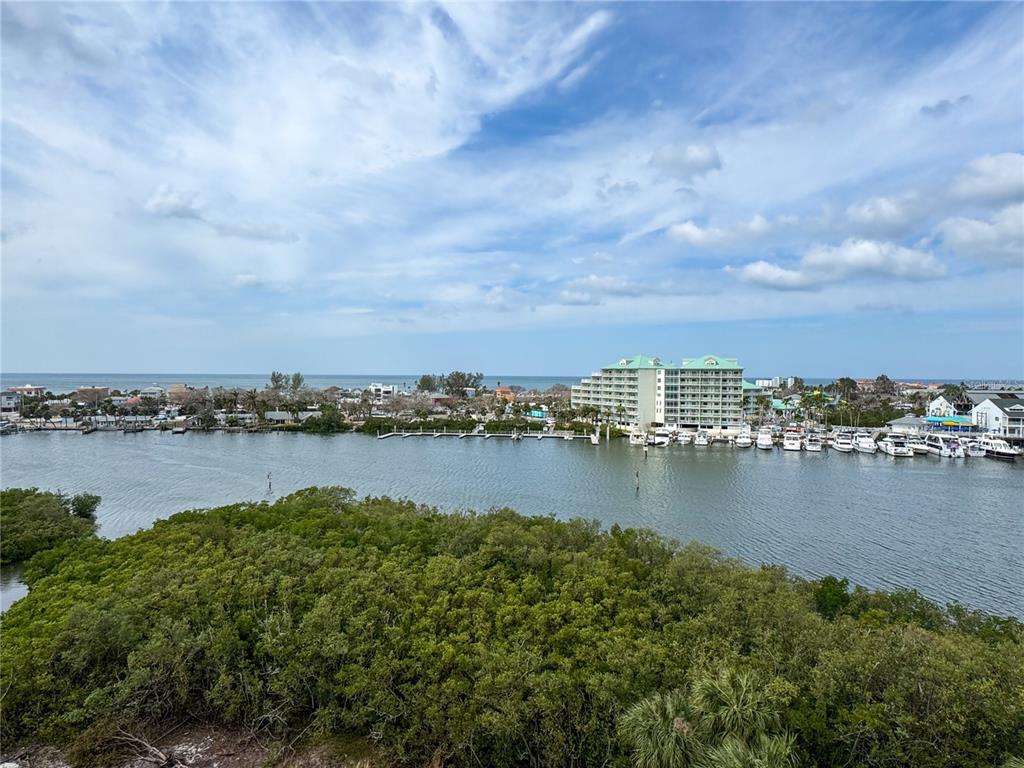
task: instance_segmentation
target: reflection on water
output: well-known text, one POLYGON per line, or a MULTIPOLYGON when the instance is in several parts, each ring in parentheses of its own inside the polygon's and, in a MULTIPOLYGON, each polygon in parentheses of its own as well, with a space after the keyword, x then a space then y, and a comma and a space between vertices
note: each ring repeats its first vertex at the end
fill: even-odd
POLYGON ((267 473, 272 471, 274 496, 312 485, 346 485, 363 494, 401 496, 448 509, 510 507, 522 513, 598 519, 605 525, 646 526, 678 539, 704 541, 751 563, 781 563, 803 576, 833 573, 875 588, 914 587, 937 601, 956 600, 992 611, 1024 615, 1024 461, 1014 465, 983 459, 952 461, 926 456, 898 460, 880 454, 792 453, 727 447, 676 446, 650 450, 648 459, 622 441, 594 447, 586 440, 525 440, 518 444, 496 439, 417 438, 380 440, 358 435, 143 433, 134 435, 100 432, 92 434, 21 434, 2 439, 2 485, 94 492, 104 497, 98 511, 101 536, 116 537, 148 526, 155 520, 181 510, 267 497, 267 473))

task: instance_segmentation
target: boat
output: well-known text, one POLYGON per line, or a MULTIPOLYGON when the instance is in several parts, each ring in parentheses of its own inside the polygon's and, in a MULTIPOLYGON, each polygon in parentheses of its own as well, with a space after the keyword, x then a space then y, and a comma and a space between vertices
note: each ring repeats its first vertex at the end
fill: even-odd
POLYGON ((784 451, 798 451, 802 450, 802 441, 799 433, 795 431, 791 431, 787 430, 783 435, 783 442, 782 447, 784 451))
POLYGON ((885 454, 895 457, 912 457, 914 453, 913 449, 909 446, 905 438, 898 435, 886 435, 878 444, 878 448, 885 454))
POLYGON ((590 440, 591 444, 596 446, 600 444, 600 435, 596 432, 590 435, 590 440))
POLYGON ((758 431, 755 444, 757 448, 769 450, 775 447, 771 427, 761 427, 758 431))
POLYGON ((693 437, 690 433, 684 432, 679 432, 676 437, 677 443, 681 445, 687 445, 691 443, 693 437))
POLYGON ((986 457, 1003 460, 1014 461, 1020 453, 1016 449, 1010 446, 1008 442, 996 435, 990 434, 986 434, 981 436, 978 442, 980 447, 984 449, 986 457))
POLYGON ((823 450, 824 444, 820 435, 816 432, 811 432, 804 438, 804 449, 810 452, 820 452, 823 450))
POLYGON ((644 446, 647 442, 647 436, 643 431, 637 430, 632 430, 629 435, 629 445, 634 446, 644 446))
POLYGON ((927 435, 924 441, 926 450, 930 454, 945 458, 963 458, 967 456, 966 446, 959 438, 951 436, 935 433, 927 435))
POLYGON ((855 451, 865 453, 875 453, 878 449, 878 445, 870 432, 864 431, 859 431, 854 435, 853 442, 853 447, 855 451))
POLYGON ((670 441, 669 437, 655 433, 647 437, 646 441, 646 445, 654 447, 663 447, 669 445, 670 441))
POLYGON ((187 430, 187 428, 183 426, 176 426, 171 429, 171 434, 184 434, 187 430))
POLYGON ((908 445, 914 453, 925 454, 930 453, 925 439, 919 435, 906 435, 906 441, 908 445))
POLYGON ((699 430, 694 437, 693 442, 694 445, 700 447, 707 447, 710 443, 707 432, 699 430))
POLYGON ((965 458, 981 458, 985 457, 985 450, 976 439, 962 436, 956 439, 958 439, 964 451, 965 458))
POLYGON ((744 427, 734 440, 735 447, 748 448, 754 444, 751 436, 749 427, 744 427))
POLYGON ((844 452, 848 453, 854 451, 853 437, 851 433, 847 431, 840 430, 839 432, 835 433, 831 439, 831 447, 840 452, 844 452))

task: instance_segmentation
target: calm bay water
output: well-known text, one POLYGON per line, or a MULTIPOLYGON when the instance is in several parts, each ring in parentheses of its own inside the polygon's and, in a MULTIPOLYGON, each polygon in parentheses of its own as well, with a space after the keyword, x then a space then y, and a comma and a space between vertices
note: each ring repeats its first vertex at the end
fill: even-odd
MULTIPOLYGON (((446 509, 508 507, 523 513, 595 519, 605 525, 646 526, 678 539, 703 541, 752 564, 779 563, 804 576, 836 574, 873 588, 912 587, 939 601, 955 600, 990 611, 1024 616, 1024 465, 987 460, 949 461, 927 456, 898 460, 882 455, 785 453, 717 446, 652 449, 646 462, 640 450, 619 441, 594 447, 586 440, 527 439, 518 444, 496 439, 417 438, 380 440, 360 435, 145 433, 130 435, 97 432, 91 435, 26 433, 0 440, 0 467, 3 487, 36 487, 102 495, 98 512, 101 536, 120 537, 184 509, 271 498, 311 485, 345 485, 362 494, 406 497, 446 509), (272 472, 273 493, 268 494, 266 473, 272 472), (635 490, 635 472, 640 471, 640 493, 635 490)), ((3 575, 4 605, 24 593, 16 572, 3 575)))

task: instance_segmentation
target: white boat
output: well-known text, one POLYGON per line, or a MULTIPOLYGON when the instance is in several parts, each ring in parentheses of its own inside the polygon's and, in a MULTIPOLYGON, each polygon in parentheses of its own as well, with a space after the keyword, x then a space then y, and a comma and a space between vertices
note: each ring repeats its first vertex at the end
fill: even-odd
POLYGON ((769 450, 774 448, 774 441, 771 428, 769 427, 761 427, 758 431, 755 444, 757 448, 769 450))
POLYGON ((647 437, 646 444, 649 446, 653 446, 662 447, 670 445, 670 438, 663 435, 655 434, 647 437))
POLYGON ((681 445, 685 445, 689 444, 692 440, 693 436, 689 433, 685 432, 679 432, 676 437, 677 442, 681 445))
POLYGON ((701 430, 696 433, 692 443, 696 446, 701 447, 709 446, 710 442, 708 436, 708 435, 705 431, 701 430))
POLYGON ((794 431, 786 431, 783 436, 783 442, 782 447, 784 451, 802 451, 802 441, 799 433, 794 431))
POLYGON ((912 457, 914 453, 913 449, 908 445, 906 439, 897 435, 888 435, 878 442, 878 448, 885 454, 895 457, 912 457))
POLYGON ((629 444, 632 446, 644 446, 647 442, 647 437, 644 432, 637 430, 632 430, 629 436, 629 444))
POLYGON ((590 440, 591 444, 596 446, 600 444, 600 439, 599 434, 596 432, 590 435, 590 440))
POLYGON ((926 436, 925 441, 925 446, 928 453, 945 458, 964 458, 966 455, 966 446, 956 437, 934 433, 926 436))
POLYGON ((816 432, 810 432, 804 440, 804 449, 810 452, 820 452, 823 450, 824 444, 820 435, 816 432))
POLYGON ((171 431, 172 434, 183 434, 187 431, 185 426, 174 426, 171 431))
POLYGON ((985 450, 976 439, 965 437, 959 437, 958 439, 964 451, 965 458, 981 458, 985 457, 985 450))
POLYGON ((1014 461, 1020 453, 1015 449, 1006 441, 996 435, 988 434, 984 434, 978 441, 980 447, 984 449, 986 457, 1004 460, 1014 461))
POLYGON ((749 448, 754 444, 750 432, 749 427, 744 427, 736 437, 734 443, 736 447, 745 448, 749 448))
POLYGON ((878 446, 870 432, 860 431, 854 435, 853 442, 853 447, 855 451, 865 453, 874 453, 878 451, 878 446))
POLYGON ((847 431, 839 431, 833 435, 830 447, 840 452, 851 452, 854 450, 853 437, 851 433, 847 431))
POLYGON ((929 451, 925 438, 918 435, 907 435, 906 438, 907 445, 911 448, 914 453, 927 454, 929 451))

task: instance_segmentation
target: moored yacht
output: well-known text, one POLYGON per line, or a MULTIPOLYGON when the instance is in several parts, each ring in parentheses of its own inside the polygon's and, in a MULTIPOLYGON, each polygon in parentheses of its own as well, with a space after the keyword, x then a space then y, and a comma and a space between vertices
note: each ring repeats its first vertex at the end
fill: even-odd
POLYGON ((906 438, 907 445, 911 448, 914 453, 924 454, 929 453, 925 438, 919 435, 907 435, 906 438))
POLYGON ((854 450, 853 437, 851 433, 846 431, 839 431, 832 436, 831 443, 831 447, 840 452, 851 452, 854 450))
POLYGON ((646 444, 647 440, 646 433, 640 430, 635 429, 629 433, 629 444, 632 446, 642 446, 646 444))
POLYGON ((966 456, 965 445, 955 436, 933 433, 926 436, 925 441, 926 450, 930 454, 945 458, 963 458, 966 456))
POLYGON ((823 441, 820 435, 816 432, 808 432, 808 434, 804 440, 804 449, 810 452, 821 452, 823 449, 823 441))
POLYGON ((981 448, 985 449, 985 457, 1011 461, 1016 459, 1019 454, 1017 450, 1010 446, 1008 442, 996 435, 988 434, 984 434, 978 441, 981 448))
POLYGON ((895 435, 886 435, 878 444, 878 448, 885 454, 895 457, 912 457, 914 453, 913 449, 908 445, 906 439, 901 436, 895 435))
POLYGON ((783 442, 782 447, 784 451, 798 451, 802 450, 802 441, 799 433, 794 431, 786 431, 783 436, 783 442))
POLYGON ((757 433, 756 442, 756 448, 763 449, 769 450, 774 448, 774 441, 772 431, 770 427, 761 427, 757 433))
POLYGON ((676 437, 677 443, 681 445, 687 445, 691 442, 693 437, 690 433, 686 432, 679 432, 676 437))
POLYGON ((960 436, 958 440, 964 452, 965 457, 970 458, 981 458, 985 457, 985 450, 976 439, 960 436))
POLYGON ((710 443, 707 431, 699 430, 694 437, 693 442, 694 446, 703 447, 708 446, 710 443))
POLYGON ((864 453, 875 453, 878 449, 878 445, 870 432, 864 431, 859 431, 854 435, 853 442, 853 446, 854 450, 864 453))
POLYGON ((746 448, 752 447, 753 442, 751 436, 749 427, 745 426, 736 437, 734 441, 735 447, 746 448))

